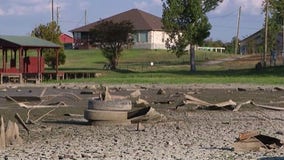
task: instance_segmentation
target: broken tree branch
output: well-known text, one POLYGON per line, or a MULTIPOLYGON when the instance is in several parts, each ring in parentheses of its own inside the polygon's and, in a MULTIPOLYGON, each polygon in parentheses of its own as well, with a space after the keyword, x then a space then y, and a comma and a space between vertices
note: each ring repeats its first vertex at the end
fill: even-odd
POLYGON ((284 107, 280 107, 267 105, 263 105, 255 103, 253 100, 249 100, 249 101, 244 102, 237 105, 233 111, 237 111, 244 105, 249 104, 253 105, 257 107, 260 107, 266 109, 281 111, 284 111, 284 107))
POLYGON ((46 116, 50 113, 57 109, 59 107, 55 108, 54 108, 49 111, 43 115, 39 117, 39 118, 32 122, 36 123, 37 122, 46 116))
POLYGON ((204 101, 190 95, 185 95, 185 100, 184 100, 179 104, 176 106, 176 110, 179 106, 181 106, 189 104, 193 104, 199 106, 210 107, 215 108, 213 107, 217 108, 215 107, 219 108, 222 108, 230 106, 235 106, 236 104, 236 102, 235 102, 231 100, 230 100, 223 102, 217 103, 215 104, 204 101))
POLYGON ((29 135, 30 131, 28 127, 27 127, 25 123, 21 117, 17 112, 15 115, 15 117, 18 121, 24 128, 28 133, 29 135))
POLYGON ((47 89, 47 87, 45 87, 42 92, 41 91, 40 97, 44 97, 43 96, 45 93, 47 89))
POLYGON ((252 102, 252 100, 250 100, 245 102, 244 102, 237 105, 233 111, 237 111, 244 105, 253 103, 252 102))

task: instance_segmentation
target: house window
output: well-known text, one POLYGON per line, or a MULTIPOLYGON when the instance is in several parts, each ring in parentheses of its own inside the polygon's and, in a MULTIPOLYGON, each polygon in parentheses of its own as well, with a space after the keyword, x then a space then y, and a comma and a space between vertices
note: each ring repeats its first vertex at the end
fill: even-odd
POLYGON ((148 42, 148 32, 139 32, 133 35, 134 42, 148 42))
POLYGON ((74 39, 81 39, 81 33, 79 32, 74 32, 74 39))
POLYGON ((140 42, 148 42, 148 32, 142 32, 140 34, 139 32, 139 37, 140 39, 139 38, 140 42))
POLYGON ((139 41, 139 37, 138 33, 136 33, 132 35, 133 37, 133 42, 138 42, 139 41))

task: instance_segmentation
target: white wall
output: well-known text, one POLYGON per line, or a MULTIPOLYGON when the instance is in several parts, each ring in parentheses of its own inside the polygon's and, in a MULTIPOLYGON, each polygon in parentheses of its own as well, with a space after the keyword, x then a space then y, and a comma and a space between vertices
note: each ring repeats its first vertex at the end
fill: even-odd
POLYGON ((166 33, 162 31, 149 31, 148 34, 148 42, 136 42, 133 47, 133 48, 140 49, 166 49, 165 45, 165 41, 168 37, 166 33))

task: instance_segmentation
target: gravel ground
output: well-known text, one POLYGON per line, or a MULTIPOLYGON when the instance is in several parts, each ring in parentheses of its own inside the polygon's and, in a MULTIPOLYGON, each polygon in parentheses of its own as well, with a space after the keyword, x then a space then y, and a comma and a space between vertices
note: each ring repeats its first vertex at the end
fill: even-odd
MULTIPOLYGON (((215 103, 231 99, 239 103, 252 99, 259 104, 265 104, 284 107, 284 91, 278 89, 273 86, 231 85, 186 85, 180 86, 170 85, 134 85, 128 86, 124 85, 110 86, 111 95, 127 95, 137 89, 141 90, 141 97, 149 102, 151 106, 166 117, 166 120, 154 121, 149 121, 142 123, 145 128, 144 131, 136 131, 137 124, 121 125, 103 125, 95 126, 89 125, 85 119, 81 116, 63 116, 67 113, 82 115, 84 110, 87 106, 88 99, 95 95, 83 95, 79 93, 82 91, 91 90, 99 94, 98 87, 88 84, 79 86, 72 84, 64 85, 60 85, 49 85, 45 95, 54 95, 60 93, 72 93, 81 97, 81 101, 75 101, 65 96, 59 99, 67 103, 69 107, 59 108, 37 123, 28 125, 31 131, 30 136, 20 125, 20 135, 24 141, 23 145, 9 146, 4 150, 0 152, 0 159, 112 159, 227 159, 284 159, 284 149, 282 148, 275 150, 264 150, 257 152, 238 153, 234 151, 233 146, 234 142, 240 133, 251 130, 257 130, 266 135, 278 138, 283 140, 284 115, 282 112, 262 109, 247 105, 242 108, 239 112, 233 112, 229 110, 196 110, 194 105, 186 105, 175 110, 175 106, 182 101, 181 93, 191 94, 196 97, 209 102, 215 103), (162 87, 167 94, 157 95, 157 91, 162 87), (172 104, 156 103, 168 100, 174 101, 172 104)), ((13 115, 17 112, 25 119, 26 110, 18 107, 13 102, 9 102, 3 97, 1 101, 0 114, 4 116, 5 121, 14 119, 13 115)), ((43 86, 22 86, 16 87, 6 86, 2 88, 1 96, 9 95, 19 93, 33 93, 37 95, 43 90, 43 86)), ((50 109, 36 109, 31 112, 31 119, 36 119, 50 109)))

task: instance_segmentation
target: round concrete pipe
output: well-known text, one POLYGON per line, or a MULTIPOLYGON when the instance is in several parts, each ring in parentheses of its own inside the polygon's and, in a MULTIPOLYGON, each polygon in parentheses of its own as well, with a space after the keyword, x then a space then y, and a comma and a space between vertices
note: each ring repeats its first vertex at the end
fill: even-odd
POLYGON ((132 104, 130 100, 124 99, 115 100, 107 101, 103 101, 95 99, 92 99, 88 101, 88 109, 90 110, 94 109, 96 110, 113 111, 128 111, 132 109, 132 104))
POLYGON ((123 121, 127 120, 128 111, 117 111, 103 110, 87 109, 84 113, 84 118, 90 121, 123 121))

